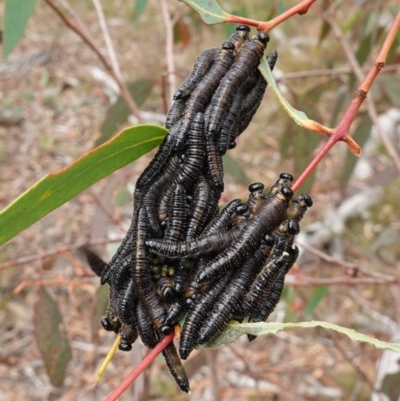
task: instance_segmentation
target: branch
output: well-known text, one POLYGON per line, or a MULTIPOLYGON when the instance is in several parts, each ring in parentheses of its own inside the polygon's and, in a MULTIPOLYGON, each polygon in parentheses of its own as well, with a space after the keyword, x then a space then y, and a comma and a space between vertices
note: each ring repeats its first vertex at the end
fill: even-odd
POLYGON ((303 15, 307 13, 310 6, 317 0, 304 0, 300 2, 300 3, 286 11, 280 15, 267 22, 263 22, 229 14, 227 17, 227 22, 235 23, 240 24, 244 24, 257 27, 257 30, 267 32, 278 25, 291 17, 296 14, 303 15))
POLYGON ((70 29, 80 36, 85 43, 94 51, 108 72, 114 79, 117 83, 120 89, 121 95, 125 101, 133 115, 138 119, 140 123, 144 122, 141 116, 138 108, 126 85, 115 73, 112 66, 99 50, 90 34, 87 30, 82 28, 82 24, 74 17, 74 13, 71 12, 71 7, 65 1, 63 2, 68 8, 66 12, 63 12, 54 2, 54 0, 44 0, 55 12, 70 29))
MULTIPOLYGON (((52 257, 76 250, 83 244, 81 243, 75 244, 67 246, 48 252, 40 254, 35 254, 19 258, 6 262, 0 264, 0 270, 7 269, 19 265, 32 262, 38 260, 40 260, 52 257)), ((99 245, 111 243, 116 242, 121 242, 124 238, 118 238, 114 239, 104 239, 88 241, 84 244, 88 245, 99 245)))
POLYGON ((92 0, 96 10, 98 16, 100 27, 102 31, 108 52, 114 74, 122 81, 122 75, 120 69, 115 51, 113 45, 107 25, 102 7, 99 0, 92 0))
POLYGON ((176 79, 174 61, 174 56, 173 47, 174 43, 173 32, 173 24, 171 18, 169 14, 168 7, 166 0, 160 0, 161 9, 166 31, 166 49, 165 47, 167 66, 167 74, 169 85, 169 100, 171 101, 175 92, 176 88, 176 79))
MULTIPOLYGON (((332 147, 339 141, 349 142, 346 138, 349 134, 350 127, 355 118, 360 107, 366 98, 369 90, 374 80, 379 72, 385 64, 387 55, 392 44, 395 36, 400 27, 400 11, 396 17, 383 44, 380 52, 375 62, 367 76, 355 92, 353 99, 343 117, 336 128, 333 129, 329 139, 293 185, 292 189, 296 191, 306 179, 332 147)), ((393 154, 395 148, 391 147, 390 154, 393 154)))
POLYGON ((174 337, 174 333, 172 333, 165 337, 158 343, 156 347, 149 352, 141 362, 114 390, 104 401, 115 401, 136 379, 146 368, 148 368, 153 361, 172 341, 174 337))
MULTIPOLYGON (((357 90, 361 93, 365 93, 365 98, 374 80, 385 64, 388 53, 400 26, 400 13, 399 11, 381 49, 380 53, 375 61, 373 68, 371 68, 366 78, 361 68, 348 41, 343 35, 335 19, 328 15, 322 15, 325 20, 329 23, 344 52, 352 70, 361 84, 357 90)), ((391 140, 387 134, 382 128, 378 120, 378 115, 375 104, 372 97, 367 97, 367 107, 368 113, 386 149, 397 169, 400 173, 400 159, 391 140)))

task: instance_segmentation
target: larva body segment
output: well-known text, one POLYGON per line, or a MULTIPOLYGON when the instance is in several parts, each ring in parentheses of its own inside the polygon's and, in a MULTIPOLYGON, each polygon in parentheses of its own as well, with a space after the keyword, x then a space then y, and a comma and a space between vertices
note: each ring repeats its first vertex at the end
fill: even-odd
POLYGON ((118 333, 121 327, 121 323, 118 317, 118 306, 120 297, 117 291, 116 292, 111 286, 109 289, 109 302, 107 310, 106 315, 101 321, 103 328, 107 331, 113 331, 116 333, 118 333))
MULTIPOLYGON (((280 275, 269 290, 267 295, 263 302, 257 315, 249 319, 249 322, 260 322, 265 321, 275 308, 279 301, 281 297, 284 287, 284 275, 280 275)), ((258 337, 253 335, 248 335, 248 340, 251 342, 258 337)))
POLYGON ((183 293, 188 285, 190 280, 191 275, 194 269, 193 266, 194 262, 187 260, 179 263, 178 268, 177 266, 176 272, 172 280, 174 285, 175 290, 179 293, 183 293))
POLYGON ((243 261, 258 245, 265 234, 272 231, 283 219, 286 213, 290 200, 293 195, 293 191, 288 186, 283 186, 282 189, 274 194, 269 194, 266 198, 265 202, 260 208, 255 217, 247 222, 240 231, 235 242, 212 260, 200 273, 198 277, 198 282, 200 283, 209 281, 222 274, 230 267, 237 268, 243 261))
POLYGON ((164 168, 163 172, 155 179, 153 183, 149 188, 144 196, 143 205, 146 211, 149 224, 151 231, 152 237, 158 238, 162 238, 162 233, 159 220, 157 205, 160 194, 163 194, 167 187, 169 189, 170 184, 173 179, 177 169, 179 168, 179 161, 177 157, 172 157, 168 162, 164 168))
POLYGON ((245 42, 240 49, 239 54, 229 70, 223 78, 211 102, 210 118, 208 126, 208 130, 209 134, 217 135, 220 129, 226 114, 231 106, 235 95, 246 77, 258 66, 266 48, 269 38, 268 34, 261 32, 257 36, 251 40, 245 42))
POLYGON ((134 314, 135 318, 134 320, 136 329, 143 343, 147 348, 152 349, 157 345, 158 341, 152 324, 152 320, 145 308, 143 304, 139 300, 135 306, 134 314))
MULTIPOLYGON (((257 69, 257 81, 252 90, 247 93, 243 100, 242 107, 238 118, 235 132, 232 131, 231 140, 234 140, 247 128, 259 107, 267 87, 267 83, 264 78, 257 69)), ((278 57, 278 52, 274 51, 269 55, 267 56, 267 60, 272 71, 273 70, 278 57)))
POLYGON ((302 194, 294 198, 290 204, 288 209, 286 218, 289 219, 294 219, 298 221, 300 221, 304 216, 308 208, 312 206, 313 204, 312 198, 307 194, 302 194))
POLYGON ((152 160, 149 165, 143 172, 140 176, 136 183, 135 190, 139 190, 143 191, 153 180, 160 172, 164 167, 169 157, 171 156, 173 142, 170 132, 165 137, 158 150, 156 154, 152 160))
POLYGON ((131 269, 132 255, 127 255, 114 270, 110 280, 109 281, 111 286, 119 293, 125 289, 128 281, 131 277, 131 269))
MULTIPOLYGON (((284 282, 285 276, 297 259, 299 252, 297 246, 293 246, 288 249, 289 256, 284 269, 278 277, 270 289, 266 297, 260 306, 254 310, 252 312, 249 318, 249 322, 262 322, 266 320, 274 310, 280 299, 284 288, 284 282)), ((257 336, 248 335, 248 340, 253 341, 257 336)))
POLYGON ((236 207, 241 204, 241 199, 234 199, 227 204, 211 222, 207 225, 202 234, 199 238, 202 238, 208 235, 212 235, 221 231, 225 231, 231 227, 234 218, 236 207))
POLYGON ((246 260, 242 267, 233 274, 232 278, 223 291, 216 302, 212 310, 209 312, 207 320, 200 330, 198 341, 199 344, 204 344, 210 342, 220 334, 226 324, 242 306, 243 299, 262 264, 265 258, 264 253, 265 244, 256 251, 253 256, 246 260))
POLYGON ((145 208, 140 208, 138 215, 138 220, 137 239, 132 262, 132 274, 138 297, 140 301, 144 306, 148 313, 151 317, 155 328, 158 329, 162 327, 166 316, 166 310, 164 305, 161 301, 157 294, 156 289, 153 283, 149 260, 151 259, 145 243, 146 239, 146 232, 147 222, 145 208))
POLYGON ((167 115, 165 123, 165 128, 169 129, 179 121, 183 114, 186 104, 186 100, 188 99, 179 99, 175 100, 170 109, 167 115))
POLYGON ((230 107, 227 112, 219 130, 216 136, 219 139, 217 140, 218 146, 218 152, 220 155, 224 155, 228 149, 230 144, 231 140, 236 138, 236 135, 231 132, 235 132, 235 128, 237 125, 239 116, 243 107, 243 103, 249 91, 257 84, 257 80, 258 76, 257 74, 258 70, 254 70, 244 81, 234 96, 230 107))
POLYGON ((163 351, 162 353, 165 359, 167 365, 171 374, 175 380, 175 381, 181 390, 187 393, 191 392, 188 379, 186 373, 179 357, 176 349, 174 344, 170 343, 163 351))
POLYGON ((112 276, 115 270, 121 262, 132 250, 133 245, 136 240, 136 222, 137 220, 135 214, 133 216, 132 222, 126 236, 123 240, 117 251, 112 258, 109 263, 105 266, 101 275, 100 283, 103 285, 110 282, 112 276))
POLYGON ((235 45, 228 42, 224 42, 216 57, 214 62, 209 70, 193 91, 187 102, 184 112, 179 124, 175 124, 170 131, 174 141, 174 149, 176 150, 181 149, 186 142, 187 133, 196 114, 200 112, 204 112, 211 98, 223 77, 231 66, 236 56, 235 45))
POLYGON ((99 255, 88 247, 86 246, 82 246, 78 249, 82 252, 86 259, 92 271, 100 278, 107 264, 99 255))
POLYGON ((130 278, 126 287, 125 291, 121 294, 118 305, 118 314, 119 318, 123 324, 128 325, 132 325, 134 322, 134 315, 133 313, 135 302, 137 298, 134 285, 132 278, 130 278))
POLYGON ((204 237, 194 239, 190 241, 181 242, 177 242, 161 240, 147 240, 146 245, 154 252, 158 254, 172 259, 187 258, 193 258, 210 254, 211 253, 217 252, 227 247, 235 238, 238 233, 237 232, 229 231, 230 232, 217 233, 204 237))
POLYGON ((207 178, 210 185, 217 193, 222 193, 224 189, 224 182, 223 180, 224 176, 222 158, 220 152, 218 151, 215 138, 211 135, 207 135, 205 139, 206 143, 206 149, 207 159, 205 168, 207 172, 207 178))
POLYGON ((185 298, 180 298, 174 302, 170 307, 168 310, 167 317, 165 321, 165 324, 169 326, 174 326, 178 323, 180 318, 186 313, 188 309, 188 305, 185 298))
POLYGON ((230 272, 215 283, 199 296, 195 303, 192 304, 186 316, 181 333, 179 352, 181 359, 186 359, 197 343, 198 329, 203 325, 209 311, 211 309, 219 295, 229 281, 232 273, 230 272))
POLYGON ((262 302, 268 294, 270 289, 282 271, 284 266, 287 261, 287 256, 280 256, 274 259, 270 259, 266 265, 261 271, 258 275, 255 281, 254 281, 244 299, 244 302, 242 306, 242 310, 244 315, 248 315, 255 308, 257 304, 262 303, 262 302))
POLYGON ((193 90, 202 79, 209 70, 214 62, 214 60, 218 53, 220 49, 218 48, 212 48, 204 51, 197 57, 194 65, 190 74, 189 75, 176 91, 173 97, 175 101, 179 99, 186 98, 190 95, 193 90))
POLYGON ((136 328, 134 324, 129 325, 127 324, 123 324, 121 330, 120 335, 121 333, 121 341, 119 345, 119 349, 123 351, 129 351, 132 349, 132 345, 136 340, 138 336, 138 334, 136 328))
POLYGON ((209 184, 202 174, 198 179, 197 184, 194 190, 193 197, 193 209, 189 218, 187 228, 185 239, 187 241, 192 239, 198 235, 205 223, 209 223, 209 215, 212 208, 209 204, 211 199, 211 190, 209 184))
POLYGON ((240 48, 247 39, 248 41, 248 36, 250 31, 250 27, 246 25, 241 24, 236 26, 235 31, 230 37, 229 36, 228 42, 233 43, 235 46, 236 50, 239 50, 240 48))
POLYGON ((194 118, 190 126, 189 132, 188 145, 186 153, 185 161, 182 165, 175 178, 176 182, 182 185, 187 189, 191 187, 198 177, 198 175, 202 168, 205 155, 204 132, 204 117, 202 113, 197 113, 194 118))
POLYGON ((177 184, 174 191, 171 208, 169 213, 167 226, 163 237, 167 240, 176 242, 182 240, 184 236, 186 229, 187 219, 186 196, 186 192, 181 184, 177 184))

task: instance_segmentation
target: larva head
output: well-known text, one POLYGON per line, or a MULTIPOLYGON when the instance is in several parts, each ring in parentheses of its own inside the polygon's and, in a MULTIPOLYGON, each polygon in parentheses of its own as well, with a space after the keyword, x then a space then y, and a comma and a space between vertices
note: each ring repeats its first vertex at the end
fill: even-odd
POLYGON ((308 194, 301 194, 301 195, 292 200, 289 206, 286 217, 291 219, 295 219, 299 221, 303 218, 305 213, 306 213, 307 209, 313 205, 313 202, 311 198, 308 194))
POLYGON ((113 326, 110 321, 107 317, 103 317, 100 322, 105 331, 113 331, 113 326))
POLYGON ((229 42, 224 42, 221 47, 222 47, 222 51, 228 52, 232 54, 234 54, 235 49, 235 45, 233 43, 229 42))
POLYGON ((281 190, 282 195, 288 200, 292 198, 294 193, 292 189, 291 188, 287 186, 283 186, 281 190))
POLYGON ((119 349, 119 350, 127 352, 127 351, 131 351, 132 349, 132 345, 129 343, 127 343, 121 342, 118 347, 119 349))
POLYGON ((232 140, 233 141, 230 141, 228 148, 228 149, 232 149, 236 147, 237 143, 236 145, 236 141, 232 140))
POLYGON ((282 187, 287 186, 285 187, 290 187, 293 181, 293 177, 291 174, 287 173, 281 173, 278 179, 277 180, 270 189, 269 192, 271 195, 275 195, 282 187))
POLYGON ((250 184, 248 188, 251 193, 255 193, 262 192, 264 189, 264 184, 261 183, 261 182, 258 182, 250 184))
POLYGON ((300 232, 300 228, 299 224, 297 220, 296 220, 291 219, 286 221, 287 226, 287 230, 290 235, 296 235, 300 232))
POLYGON ((313 201, 311 197, 307 194, 301 194, 299 197, 299 202, 303 207, 303 205, 308 207, 312 207, 313 203, 313 201))
POLYGON ((261 44, 261 46, 266 47, 266 46, 270 40, 270 39, 269 35, 265 32, 259 32, 253 39, 261 44))
POLYGON ((274 239, 273 235, 272 235, 268 233, 268 234, 265 235, 263 241, 264 239, 265 244, 269 247, 272 247, 274 244, 274 239))
POLYGON ((163 325, 160 330, 163 335, 166 336, 172 333, 173 332, 173 328, 169 325, 163 325))
POLYGON ((235 212, 238 215, 245 215, 249 210, 249 208, 247 204, 241 204, 236 207, 235 212))

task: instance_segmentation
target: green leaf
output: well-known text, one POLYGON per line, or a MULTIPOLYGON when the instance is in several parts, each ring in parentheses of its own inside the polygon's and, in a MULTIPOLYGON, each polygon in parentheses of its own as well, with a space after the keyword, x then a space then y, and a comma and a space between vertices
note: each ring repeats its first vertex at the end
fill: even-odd
POLYGON ((137 22, 140 17, 144 12, 147 6, 147 0, 135 0, 134 2, 133 17, 133 21, 134 23, 137 22))
POLYGON ((43 286, 40 286, 38 290, 38 298, 34 308, 34 314, 33 318, 35 330, 35 336, 39 349, 44 361, 47 373, 52 384, 57 387, 61 387, 63 383, 68 363, 71 358, 71 352, 69 344, 64 335, 60 332, 59 327, 62 322, 62 317, 56 302, 48 294, 43 286))
MULTIPOLYGON (((353 138, 362 148, 370 135, 371 127, 372 124, 370 118, 366 115, 360 122, 355 131, 353 135, 353 138)), ((340 188, 345 189, 347 185, 356 164, 358 160, 351 154, 347 154, 343 169, 343 173, 340 182, 340 188)))
POLYGON ((306 126, 310 120, 305 113, 294 108, 288 102, 279 91, 277 84, 272 74, 271 70, 267 61, 265 57, 263 57, 259 66, 259 70, 268 82, 268 86, 273 92, 275 94, 282 106, 288 114, 296 123, 302 127, 306 126))
MULTIPOLYGON (((115 104, 109 109, 107 116, 101 127, 101 136, 95 141, 95 146, 98 146, 111 138, 116 133, 120 126, 124 123, 131 112, 123 98, 119 97, 115 104)), ((138 107, 141 107, 150 93, 154 84, 154 81, 145 79, 136 81, 129 85, 128 88, 138 107)))
POLYGON ((311 319, 311 317, 321 301, 328 295, 329 289, 327 286, 318 286, 320 287, 315 288, 312 293, 307 306, 305 310, 304 315, 305 319, 311 319))
POLYGON ((224 11, 215 0, 179 0, 185 3, 194 10, 199 13, 203 21, 207 24, 216 24, 226 22, 229 16, 229 14, 224 11))
POLYGON ((37 0, 6 0, 4 16, 4 34, 3 57, 6 58, 11 53, 18 43, 24 32, 29 18, 33 11, 36 1, 37 0))
POLYGON ((338 332, 347 336, 353 341, 367 343, 372 345, 379 349, 389 350, 400 353, 400 345, 379 340, 358 332, 354 330, 336 325, 328 322, 316 321, 310 321, 312 322, 289 323, 269 322, 271 323, 242 323, 232 322, 228 323, 223 331, 215 340, 203 347, 198 348, 213 348, 223 344, 231 343, 235 341, 241 336, 245 334, 249 334, 258 336, 262 335, 275 334, 279 331, 298 328, 309 328, 320 327, 338 332))
POLYGON ((223 162, 224 170, 225 172, 230 174, 240 182, 246 186, 250 184, 250 180, 246 175, 242 168, 241 167, 229 154, 225 154, 223 158, 223 162))
POLYGON ((125 166, 156 147, 162 140, 166 132, 163 127, 152 125, 138 125, 124 130, 113 139, 84 155, 72 164, 57 173, 47 175, 31 187, 0 213, 0 245, 12 238, 20 232, 34 223, 104 177, 125 166))

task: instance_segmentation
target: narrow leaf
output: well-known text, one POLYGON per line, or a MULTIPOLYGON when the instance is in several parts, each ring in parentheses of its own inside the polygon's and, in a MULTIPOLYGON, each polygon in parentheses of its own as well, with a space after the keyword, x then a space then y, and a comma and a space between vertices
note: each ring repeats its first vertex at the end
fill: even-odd
POLYGON ((4 18, 4 36, 3 57, 6 58, 11 53, 18 43, 24 32, 29 18, 33 11, 36 1, 37 0, 6 0, 4 18))
POLYGON ((307 306, 305 309, 304 315, 305 319, 311 319, 312 316, 314 312, 320 303, 328 294, 329 290, 327 286, 320 286, 316 288, 315 288, 312 293, 307 306))
POLYGON ((47 175, 31 187, 0 213, 0 245, 4 243, 25 229, 81 192, 106 176, 130 163, 159 145, 166 132, 164 128, 153 125, 138 125, 124 130, 113 139, 84 155, 72 164, 57 173, 47 175))
POLYGON ((34 319, 35 335, 38 346, 44 361, 47 373, 52 384, 57 387, 62 386, 65 376, 66 369, 71 357, 71 352, 69 344, 64 336, 59 330, 59 326, 62 321, 62 316, 55 301, 49 295, 43 286, 40 286, 38 292, 38 299, 34 307, 34 319))
MULTIPOLYGON (((259 68, 264 77, 267 81, 270 88, 276 96, 284 109, 291 118, 300 126, 311 131, 317 132, 323 134, 328 134, 332 133, 332 129, 324 126, 313 120, 309 119, 305 113, 294 108, 290 104, 282 95, 279 91, 276 82, 273 77, 271 70, 265 57, 261 61, 259 68)), ((345 139, 350 151, 357 156, 360 156, 362 152, 360 147, 349 135, 345 139)))
POLYGON ((207 24, 216 24, 226 22, 228 18, 229 14, 224 11, 215 0, 180 0, 199 13, 203 21, 207 24))
MULTIPOLYGON (((95 146, 98 146, 111 138, 116 133, 119 128, 127 119, 131 112, 123 98, 119 97, 114 105, 109 110, 106 118, 101 127, 101 136, 95 141, 95 146)), ((150 93, 154 84, 152 80, 145 79, 143 80, 139 80, 129 84, 128 88, 138 107, 141 107, 150 93)))
POLYGON ((133 17, 133 21, 134 23, 137 22, 140 17, 144 12, 147 6, 147 0, 135 0, 134 2, 133 17))
POLYGON ((213 348, 226 343, 231 343, 237 340, 241 335, 248 334, 259 336, 261 335, 276 334, 278 331, 299 328, 309 328, 320 327, 338 332, 347 336, 353 341, 370 344, 379 349, 389 350, 400 353, 400 345, 392 343, 381 341, 364 334, 359 333, 355 330, 339 326, 328 322, 316 321, 310 321, 312 322, 289 323, 270 322, 270 323, 241 323, 232 322, 227 324, 223 332, 212 342, 201 348, 213 348))
POLYGON ((296 123, 302 127, 306 127, 311 121, 304 112, 298 110, 291 106, 287 100, 283 96, 279 90, 268 63, 265 57, 263 57, 260 64, 259 69, 267 81, 269 89, 271 89, 278 99, 282 106, 288 114, 296 123))

